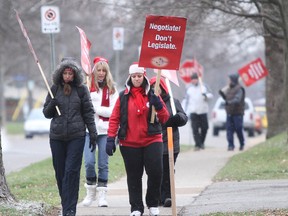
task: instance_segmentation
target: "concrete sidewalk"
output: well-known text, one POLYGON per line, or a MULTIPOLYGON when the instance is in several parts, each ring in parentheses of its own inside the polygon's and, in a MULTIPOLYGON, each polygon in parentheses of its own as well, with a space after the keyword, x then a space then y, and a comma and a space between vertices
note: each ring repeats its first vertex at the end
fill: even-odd
MULTIPOLYGON (((226 163, 231 156, 239 153, 238 148, 233 152, 228 152, 224 133, 222 137, 207 140, 206 150, 198 151, 191 150, 186 152, 182 152, 179 154, 175 168, 175 183, 176 199, 177 213, 179 214, 193 215, 194 210, 191 207, 191 213, 189 207, 195 202, 197 197, 205 190, 205 188, 212 184, 212 179, 217 173, 226 163)), ((115 215, 119 216, 126 215, 126 216, 130 214, 130 206, 128 198, 128 194, 126 181, 126 177, 125 177, 116 182, 109 184, 109 188, 107 196, 107 199, 109 206, 108 208, 101 208, 97 206, 97 201, 93 203, 90 207, 85 207, 79 203, 77 209, 77 215, 82 216, 86 216, 115 215)), ((264 135, 249 139, 247 139, 245 150, 264 140, 264 135)), ((167 215, 172 215, 172 209, 168 208, 160 207, 160 215, 166 216, 167 215)), ((146 193, 146 179, 144 176, 143 183, 144 190, 143 195, 146 193)), ((148 209, 145 208, 144 216, 148 216, 148 209)))

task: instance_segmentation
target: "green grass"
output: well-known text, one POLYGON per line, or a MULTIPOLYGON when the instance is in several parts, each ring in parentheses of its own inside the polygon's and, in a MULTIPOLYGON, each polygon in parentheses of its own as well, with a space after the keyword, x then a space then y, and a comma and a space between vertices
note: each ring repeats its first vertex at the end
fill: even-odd
POLYGON ((234 180, 238 181, 245 180, 255 180, 278 179, 288 179, 288 154, 287 133, 282 133, 260 144, 255 146, 247 151, 240 154, 234 155, 228 162, 225 167, 223 167, 213 179, 215 181, 229 181, 234 180))
MULTIPOLYGON (((285 179, 288 179, 288 154, 287 133, 282 133, 242 153, 233 156, 214 178, 213 181, 226 181, 234 180, 238 181, 245 180, 285 179)), ((12 173, 7 176, 7 181, 12 192, 18 200, 24 200, 42 202, 49 206, 60 206, 60 201, 55 180, 51 159, 47 159, 38 163, 33 164, 26 168, 18 172, 12 173)), ((109 157, 109 182, 112 182, 120 178, 125 175, 124 164, 118 147, 116 153, 111 157, 109 157)), ((288 215, 288 210, 269 210, 252 212, 238 213, 232 213, 232 215, 242 216, 247 215, 288 215)), ((85 181, 84 165, 82 167, 81 180, 80 185, 79 202, 83 199, 85 193, 83 185, 85 181)), ((10 212, 8 214, 3 213, 8 210, 0 206, 0 215, 14 215, 10 212)), ((191 149, 192 146, 181 145, 181 151, 185 151, 191 149)), ((223 213, 208 214, 214 216, 231 215, 231 213, 227 214, 223 213)))
MULTIPOLYGON (((52 165, 52 161, 51 158, 31 165, 25 168, 18 172, 13 172, 6 176, 7 181, 12 194, 19 200, 39 201, 53 206, 60 206, 60 200, 55 179, 54 172, 52 165)), ((125 175, 125 171, 122 157, 118 148, 113 157, 109 157, 109 182, 115 181, 125 175)), ((85 174, 84 163, 82 166, 80 183, 79 200, 83 200, 85 193, 84 187, 85 179, 85 174)))
POLYGON ((7 133, 12 135, 19 134, 24 134, 24 126, 23 122, 9 122, 5 125, 6 131, 7 133))
MULTIPOLYGON (((282 133, 260 144, 255 146, 247 151, 240 154, 234 155, 227 163, 217 174, 212 181, 231 181, 254 180, 281 179, 288 179, 288 152, 287 133, 282 133)), ((261 210, 257 211, 241 212, 217 213, 205 214, 208 216, 269 216, 273 215, 276 216, 281 216, 288 215, 288 209, 278 209, 276 210, 261 210)))

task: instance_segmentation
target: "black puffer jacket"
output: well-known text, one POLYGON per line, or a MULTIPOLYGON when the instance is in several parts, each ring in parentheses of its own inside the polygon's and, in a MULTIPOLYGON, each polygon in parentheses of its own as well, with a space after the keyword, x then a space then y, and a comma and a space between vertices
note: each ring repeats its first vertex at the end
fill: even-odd
POLYGON ((87 87, 83 83, 83 72, 81 67, 74 59, 70 58, 64 58, 53 74, 53 85, 51 88, 52 93, 57 100, 59 104, 59 108, 61 115, 59 116, 54 106, 49 106, 49 104, 52 99, 50 94, 47 95, 43 110, 43 112, 46 118, 52 118, 50 129, 50 139, 65 140, 70 140, 78 137, 85 136, 86 125, 90 134, 96 134, 96 128, 94 118, 94 110, 93 105, 91 101, 90 94, 87 87), (70 83, 72 90, 70 95, 64 95, 63 86, 63 77, 62 75, 65 68, 71 67, 75 72, 73 82, 70 83))
POLYGON ((167 127, 172 127, 173 135, 173 143, 174 153, 179 153, 180 151, 180 136, 178 127, 184 126, 187 122, 188 118, 181 105, 181 104, 178 99, 174 98, 174 100, 176 111, 176 115, 172 116, 172 111, 170 99, 170 95, 164 95, 166 96, 161 95, 162 98, 166 105, 167 109, 171 116, 170 117, 167 122, 163 125, 162 124, 163 144, 163 154, 168 154, 168 144, 167 127))

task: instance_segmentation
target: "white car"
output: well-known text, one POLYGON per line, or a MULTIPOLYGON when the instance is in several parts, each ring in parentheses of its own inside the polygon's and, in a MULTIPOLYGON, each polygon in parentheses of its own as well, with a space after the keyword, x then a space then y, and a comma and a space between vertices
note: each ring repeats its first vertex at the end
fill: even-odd
POLYGON ((24 129, 25 137, 28 138, 33 138, 34 134, 35 135, 49 134, 50 130, 50 125, 51 119, 47 119, 44 115, 41 108, 35 108, 37 109, 32 109, 24 123, 24 129))
MULTIPOLYGON (((225 102, 223 98, 219 97, 216 102, 213 108, 212 113, 212 119, 213 135, 218 137, 220 129, 221 130, 226 130, 226 119, 225 102)), ((253 137, 254 135, 254 116, 253 118, 254 110, 253 104, 251 100, 251 99, 246 97, 245 100, 245 109, 243 123, 244 130, 247 131, 249 137, 253 137)))

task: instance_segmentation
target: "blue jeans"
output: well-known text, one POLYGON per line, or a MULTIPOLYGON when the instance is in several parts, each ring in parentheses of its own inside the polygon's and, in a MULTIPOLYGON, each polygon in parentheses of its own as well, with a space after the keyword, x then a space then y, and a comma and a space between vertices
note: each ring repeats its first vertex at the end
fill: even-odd
POLYGON ((234 144, 234 133, 235 131, 239 140, 240 146, 244 146, 244 142, 243 127, 243 115, 231 115, 227 114, 227 119, 226 123, 227 135, 228 147, 229 147, 234 149, 235 145, 234 144))
POLYGON ((82 162, 83 151, 85 139, 84 135, 83 137, 76 138, 72 140, 67 141, 63 141, 50 139, 50 149, 51 147, 53 166, 55 171, 55 175, 57 183, 59 194, 61 198, 62 210, 64 215, 72 211, 76 214, 76 207, 78 199, 79 186, 80 178, 80 173, 82 162))
MULTIPOLYGON (((98 149, 98 162, 97 160, 98 166, 98 186, 107 186, 108 178, 108 156, 106 152, 106 149, 107 135, 98 135, 96 140, 98 149)), ((96 149, 95 149, 92 153, 90 148, 89 147, 90 140, 89 135, 89 133, 86 133, 85 145, 84 150, 84 158, 86 175, 86 179, 95 179, 95 184, 97 180, 97 176, 95 167, 96 161, 95 157, 96 149)))

